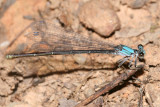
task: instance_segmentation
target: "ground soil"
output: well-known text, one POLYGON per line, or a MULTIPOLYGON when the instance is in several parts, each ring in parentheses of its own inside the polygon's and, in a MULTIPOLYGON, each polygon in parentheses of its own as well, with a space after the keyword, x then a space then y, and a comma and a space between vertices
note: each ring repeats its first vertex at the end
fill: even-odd
POLYGON ((0 106, 4 107, 73 107, 93 94, 99 89, 103 87, 106 84, 112 81, 122 73, 127 71, 127 68, 123 67, 118 67, 117 61, 123 57, 119 56, 104 54, 87 54, 65 55, 38 56, 36 57, 24 57, 12 59, 8 59, 4 56, 7 54, 11 54, 32 53, 41 49, 50 51, 55 49, 55 48, 60 41, 64 45, 60 49, 67 50, 68 48, 77 49, 77 47, 70 47, 63 42, 55 38, 56 36, 52 37, 52 33, 62 38, 70 37, 68 44, 76 45, 83 41, 94 40, 99 42, 92 41, 87 44, 83 42, 88 48, 89 43, 95 47, 90 47, 97 49, 98 44, 103 44, 101 48, 107 47, 107 44, 112 44, 117 45, 124 44, 136 50, 139 44, 143 44, 145 52, 144 60, 140 61, 138 59, 138 65, 143 64, 145 68, 134 75, 137 79, 130 78, 108 92, 102 95, 86 106, 87 107, 136 107, 142 105, 145 107, 160 107, 160 45, 160 0, 16 0, 0 0, 0 106), (41 37, 34 39, 33 34, 36 31, 31 23, 39 20, 44 20, 48 23, 51 23, 48 26, 49 32, 45 28, 46 34, 40 33, 41 37), (82 38, 76 41, 75 37, 82 38), (52 43, 57 40, 57 44, 52 43), (50 36, 45 36, 50 33, 50 36))

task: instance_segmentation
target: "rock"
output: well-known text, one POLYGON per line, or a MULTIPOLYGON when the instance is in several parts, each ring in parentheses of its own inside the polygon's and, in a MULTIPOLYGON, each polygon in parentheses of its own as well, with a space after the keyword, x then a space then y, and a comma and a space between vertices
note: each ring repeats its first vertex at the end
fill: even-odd
POLYGON ((106 37, 107 36, 108 36, 116 30, 120 28, 120 22, 117 15, 113 9, 112 10, 112 5, 110 4, 108 0, 92 0, 88 2, 87 2, 80 7, 79 18, 80 22, 84 24, 87 27, 93 30, 99 34, 106 37))
POLYGON ((135 9, 140 8, 144 6, 148 0, 127 0, 127 5, 130 7, 135 9))

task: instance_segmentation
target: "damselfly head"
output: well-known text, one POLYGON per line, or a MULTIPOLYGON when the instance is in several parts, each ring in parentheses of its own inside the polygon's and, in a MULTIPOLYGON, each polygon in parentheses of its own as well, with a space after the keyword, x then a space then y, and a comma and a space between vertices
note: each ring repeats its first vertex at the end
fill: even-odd
POLYGON ((140 44, 138 46, 138 56, 140 59, 144 59, 145 51, 143 48, 143 46, 144 45, 140 44))

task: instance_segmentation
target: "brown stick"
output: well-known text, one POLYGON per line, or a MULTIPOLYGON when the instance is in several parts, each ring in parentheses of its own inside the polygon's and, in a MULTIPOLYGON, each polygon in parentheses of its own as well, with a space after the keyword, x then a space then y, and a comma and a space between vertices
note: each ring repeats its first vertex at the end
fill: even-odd
POLYGON ((137 72, 139 70, 143 68, 143 66, 141 65, 136 68, 137 69, 126 71, 128 72, 125 72, 119 76, 114 80, 109 83, 105 86, 99 90, 94 94, 89 97, 80 103, 75 106, 76 107, 81 107, 86 105, 92 101, 97 98, 101 95, 109 91, 115 87, 120 83, 125 80, 126 80, 131 76, 137 72))

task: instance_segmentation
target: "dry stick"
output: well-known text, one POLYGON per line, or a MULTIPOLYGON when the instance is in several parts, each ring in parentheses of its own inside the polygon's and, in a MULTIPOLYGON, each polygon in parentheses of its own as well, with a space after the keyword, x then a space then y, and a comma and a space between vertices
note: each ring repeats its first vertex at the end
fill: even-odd
POLYGON ((144 86, 142 85, 139 90, 140 96, 138 107, 143 107, 143 100, 144 90, 144 86))
POLYGON ((120 83, 125 80, 127 80, 130 76, 134 75, 137 71, 143 68, 143 65, 139 65, 135 70, 130 70, 128 71, 123 73, 114 80, 109 83, 105 86, 99 90, 94 94, 89 97, 80 103, 75 106, 76 107, 81 107, 86 105, 92 101, 97 98, 101 95, 109 91, 115 87, 120 83))

